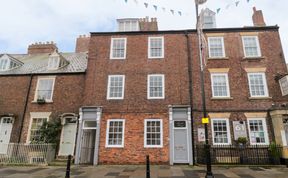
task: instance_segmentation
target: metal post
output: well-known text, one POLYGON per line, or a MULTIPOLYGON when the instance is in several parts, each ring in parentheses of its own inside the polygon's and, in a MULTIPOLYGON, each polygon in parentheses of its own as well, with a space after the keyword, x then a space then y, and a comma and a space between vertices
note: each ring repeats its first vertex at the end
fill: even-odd
MULTIPOLYGON (((202 48, 202 44, 200 30, 198 27, 199 20, 198 7, 198 2, 197 0, 195 1, 196 15, 196 24, 198 40, 199 55, 200 69, 200 78, 201 88, 202 102, 203 114, 203 118, 207 118, 206 104, 205 97, 204 78, 204 70, 203 63, 202 48)), ((204 124, 205 132, 205 141, 206 159, 206 163, 207 169, 205 178, 214 178, 212 171, 211 162, 210 148, 208 134, 208 124, 206 123, 204 124)))
POLYGON ((150 166, 149 155, 146 155, 146 178, 150 178, 150 166))
POLYGON ((66 173, 65 178, 70 178, 70 172, 71 160, 72 156, 70 155, 68 155, 67 165, 66 169, 66 173))

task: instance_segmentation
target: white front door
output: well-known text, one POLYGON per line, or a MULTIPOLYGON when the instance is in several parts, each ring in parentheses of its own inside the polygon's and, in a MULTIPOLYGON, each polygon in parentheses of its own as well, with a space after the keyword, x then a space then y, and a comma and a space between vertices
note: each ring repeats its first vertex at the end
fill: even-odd
POLYGON ((75 144, 76 134, 77 124, 75 123, 68 123, 64 125, 62 129, 62 134, 61 138, 60 143, 59 155, 62 156, 66 156, 71 154, 72 155, 74 154, 74 150, 75 144))
POLYGON ((10 140, 13 124, 13 119, 10 117, 2 117, 0 121, 0 154, 6 154, 7 152, 8 147, 10 140))

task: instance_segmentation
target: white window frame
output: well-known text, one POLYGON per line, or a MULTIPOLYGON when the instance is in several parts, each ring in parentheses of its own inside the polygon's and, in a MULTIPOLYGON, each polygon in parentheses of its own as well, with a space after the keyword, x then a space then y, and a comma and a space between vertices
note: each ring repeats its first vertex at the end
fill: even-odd
POLYGON ((127 38, 111 38, 110 51, 110 59, 126 59, 127 44, 127 38), (113 45, 115 40, 124 40, 124 56, 122 57, 113 57, 113 45))
POLYGON ((48 65, 48 70, 55 70, 59 68, 60 61, 60 57, 58 56, 51 56, 50 58, 49 56, 48 65), (55 60, 57 60, 56 64, 55 62, 54 59, 55 60), (57 66, 54 66, 55 65, 57 66))
POLYGON ((209 58, 225 58, 226 56, 225 52, 224 37, 208 37, 208 44, 209 54, 209 58), (211 44, 210 39, 221 39, 222 49, 222 56, 212 56, 211 53, 210 44, 210 42, 211 44))
POLYGON ((261 52, 260 47, 259 40, 258 36, 242 36, 242 42, 244 54, 245 57, 250 58, 261 57, 261 52), (256 56, 247 56, 245 46, 244 39, 247 38, 251 38, 251 37, 255 38, 256 42, 257 51, 258 55, 256 56))
MULTIPOLYGON (((87 120, 83 120, 83 124, 82 129, 97 129, 97 124, 98 124, 96 120, 87 120), (88 122, 92 121, 96 123, 96 127, 85 127, 85 123, 88 121, 88 122)), ((72 116, 71 118, 73 118, 72 116)))
POLYGON ((5 65, 5 66, 2 67, 4 68, 0 68, 0 71, 7 71, 8 70, 10 66, 10 62, 11 62, 9 58, 4 56, 5 57, 0 58, 0 62, 5 61, 7 61, 5 65))
POLYGON ((248 127, 249 135, 250 144, 253 145, 269 145, 269 139, 268 135, 267 126, 266 119, 264 118, 247 118, 248 124, 247 123, 248 127), (249 121, 252 120, 260 120, 262 121, 264 134, 265 143, 252 143, 251 136, 250 123, 249 121))
POLYGON ((249 89, 250 97, 255 98, 269 97, 269 93, 267 83, 266 76, 264 72, 255 72, 251 73, 253 72, 249 73, 251 72, 247 73, 248 77, 248 81, 249 89), (264 93, 266 94, 259 96, 253 96, 252 93, 250 79, 250 75, 254 75, 256 74, 261 74, 262 76, 264 87, 264 93))
POLYGON ((33 119, 36 118, 46 119, 47 123, 48 122, 51 114, 51 112, 31 112, 30 115, 29 127, 26 140, 26 143, 31 143, 30 139, 31 135, 31 131, 32 123, 33 119))
POLYGON ((46 80, 50 79, 48 80, 53 80, 51 95, 51 99, 45 99, 45 102, 53 102, 53 96, 55 84, 55 79, 56 77, 54 76, 52 77, 38 77, 36 89, 34 97, 34 102, 37 102, 38 96, 38 91, 40 80, 46 80))
POLYGON ((231 139, 230 126, 229 119, 227 118, 211 118, 211 123, 212 133, 212 137, 213 145, 231 145, 231 139), (214 133, 214 121, 215 121, 218 120, 225 121, 226 123, 227 131, 227 135, 228 143, 215 143, 214 136, 215 138, 214 133))
POLYGON ((163 146, 163 124, 162 119, 145 119, 144 122, 144 148, 162 148, 163 146), (147 145, 147 122, 150 121, 160 121, 160 145, 147 145))
POLYGON ((120 100, 124 99, 125 85, 125 75, 109 75, 108 78, 107 94, 107 100, 120 100), (111 78, 113 77, 121 77, 123 78, 122 87, 122 97, 110 97, 110 90, 111 78))
POLYGON ((122 148, 124 147, 125 129, 125 119, 109 119, 107 120, 106 135, 106 142, 105 147, 108 148, 122 148), (110 122, 114 122, 112 121, 122 121, 123 125, 121 126, 123 126, 122 131, 122 144, 120 145, 109 145, 109 130, 110 122))
POLYGON ((122 32, 131 31, 139 31, 139 21, 137 20, 119 20, 118 23, 118 31, 122 32), (136 25, 136 28, 135 29, 131 28, 133 27, 133 23, 137 24, 136 25), (128 26, 129 23, 129 27, 128 26), (128 28, 126 28, 127 26, 128 28))
POLYGON ((230 91, 229 82, 228 73, 211 73, 211 80, 212 96, 214 98, 225 98, 230 97, 230 91), (226 84, 227 96, 214 96, 214 91, 213 82, 214 84, 213 80, 213 76, 225 76, 226 82, 226 84))
POLYGON ((150 74, 148 75, 147 84, 147 98, 150 99, 165 99, 165 75, 163 74, 150 74), (161 97, 151 97, 150 94, 150 77, 154 77, 152 76, 158 76, 162 77, 162 92, 163 96, 161 97))
POLYGON ((164 58, 164 37, 162 36, 160 37, 148 37, 148 58, 153 59, 157 59, 164 58), (151 52, 150 48, 151 46, 150 42, 151 44, 151 39, 161 39, 162 41, 161 51, 162 55, 160 56, 151 56, 151 52))

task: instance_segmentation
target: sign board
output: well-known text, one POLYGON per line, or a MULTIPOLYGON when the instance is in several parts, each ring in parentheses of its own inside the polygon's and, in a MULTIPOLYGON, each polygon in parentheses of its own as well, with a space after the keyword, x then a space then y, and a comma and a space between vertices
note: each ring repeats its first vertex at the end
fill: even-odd
POLYGON ((240 137, 244 137, 248 138, 247 137, 246 125, 244 121, 233 121, 233 127, 234 135, 234 139, 236 140, 240 137))
POLYGON ((209 122, 209 118, 202 118, 202 124, 208 124, 209 122))
POLYGON ((198 134, 198 141, 200 142, 204 142, 205 140, 205 129, 203 128, 198 128, 197 132, 198 134))

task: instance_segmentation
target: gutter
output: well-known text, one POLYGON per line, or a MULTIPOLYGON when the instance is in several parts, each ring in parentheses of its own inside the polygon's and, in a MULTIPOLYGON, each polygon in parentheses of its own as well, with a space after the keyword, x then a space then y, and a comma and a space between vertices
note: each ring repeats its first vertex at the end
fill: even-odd
POLYGON ((24 124, 25 117, 27 109, 27 107, 29 99, 30 92, 32 81, 34 75, 32 74, 30 74, 30 78, 28 86, 27 95, 26 93, 25 103, 23 111, 21 123, 19 132, 18 139, 17 143, 20 143, 21 139, 22 132, 24 124))
POLYGON ((195 143, 194 136, 194 129, 193 112, 193 105, 192 101, 193 93, 192 85, 193 87, 192 70, 192 60, 191 55, 192 51, 191 44, 189 38, 188 32, 186 30, 185 33, 187 48, 187 53, 188 51, 187 57, 188 71, 189 89, 189 104, 191 108, 190 114, 191 122, 191 128, 192 146, 192 152, 193 158, 192 156, 193 161, 193 165, 195 165, 195 154, 194 141, 195 143))

